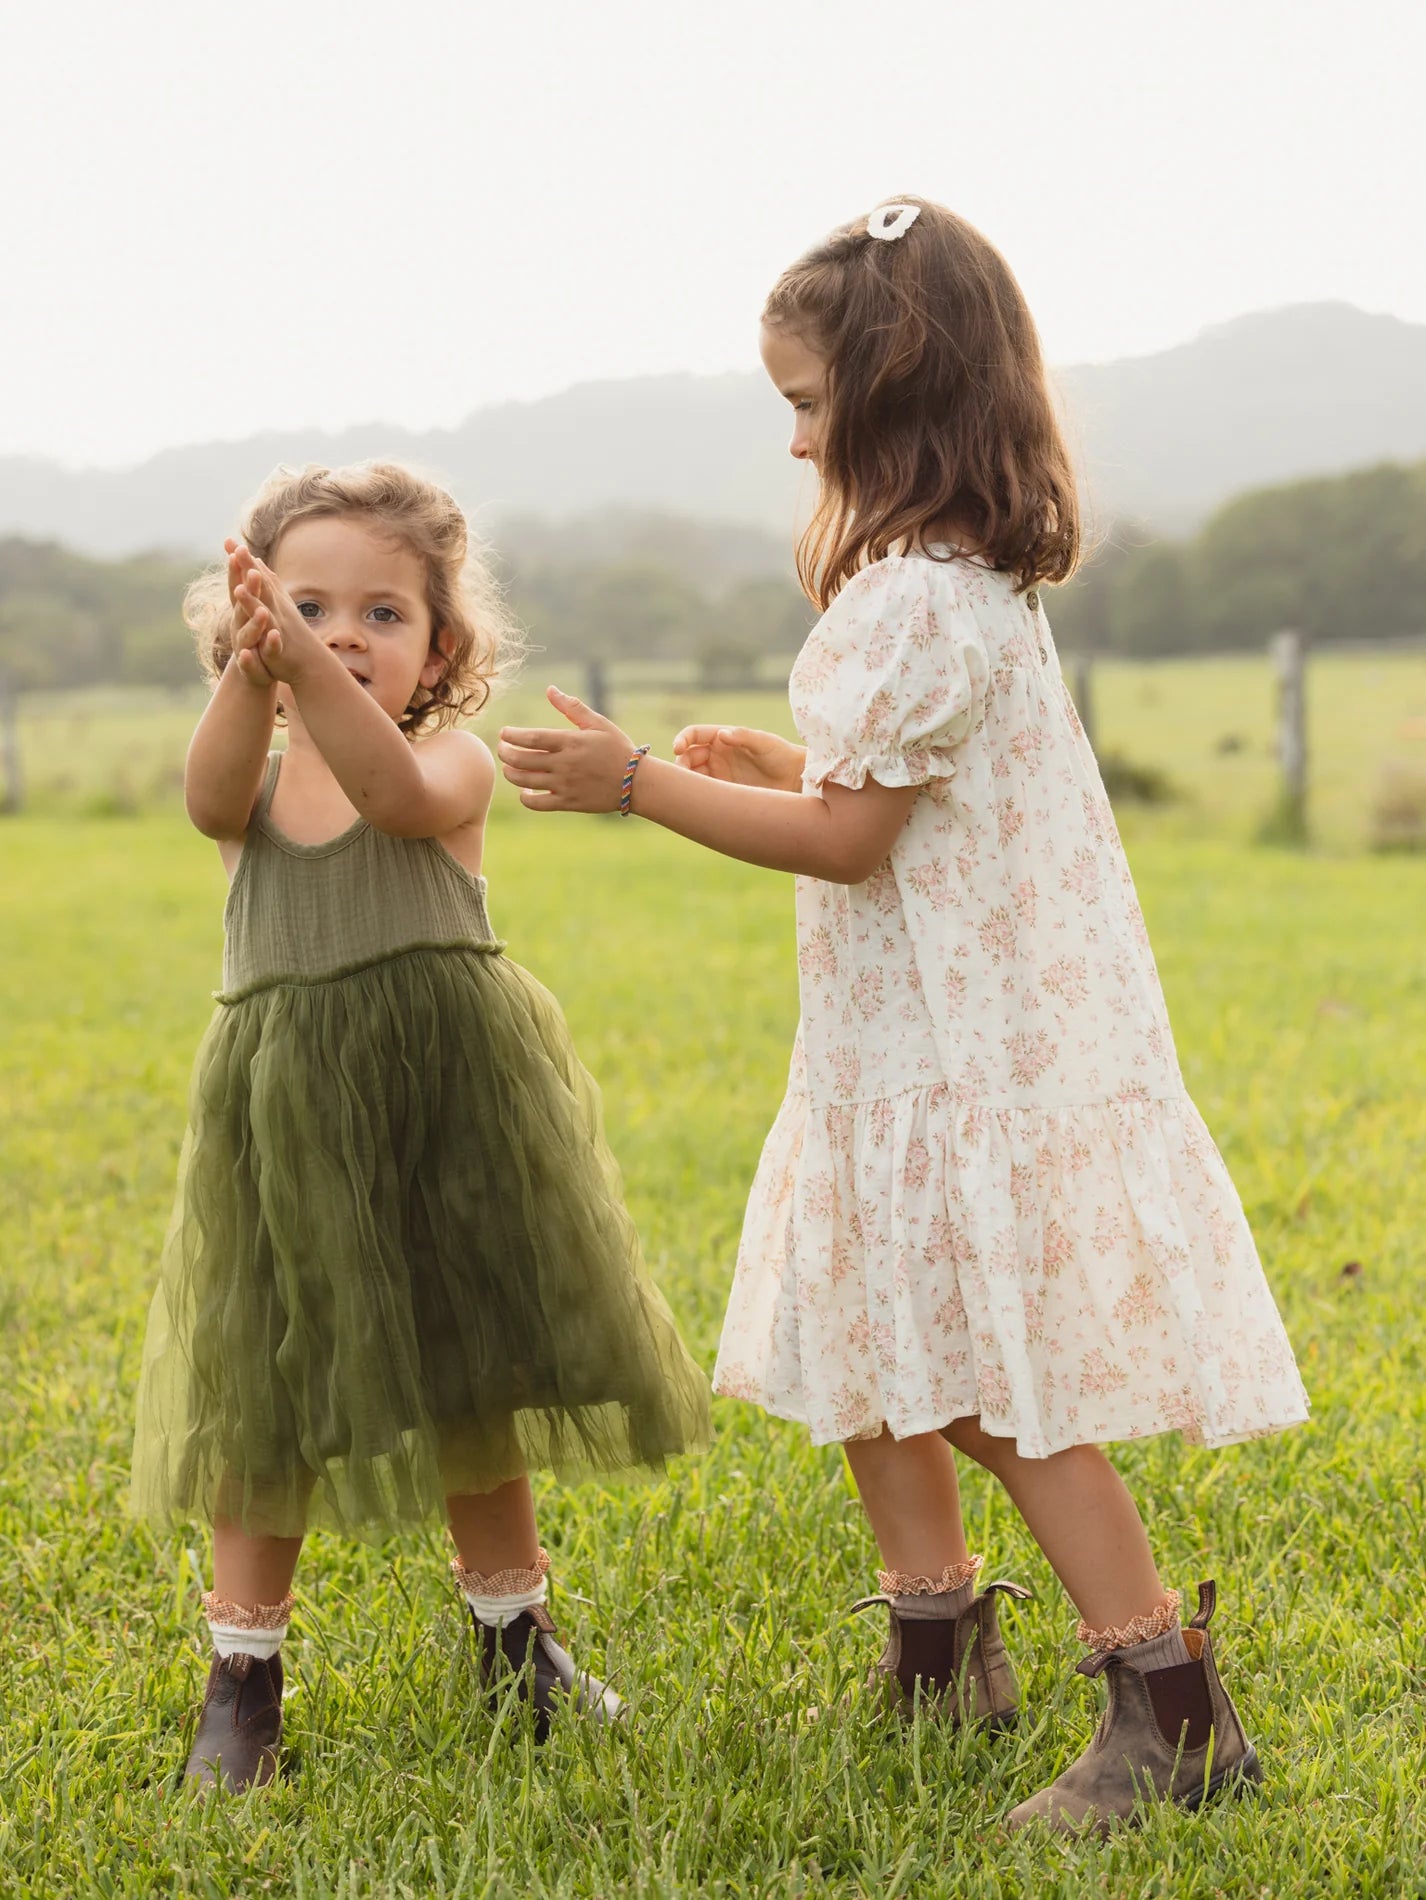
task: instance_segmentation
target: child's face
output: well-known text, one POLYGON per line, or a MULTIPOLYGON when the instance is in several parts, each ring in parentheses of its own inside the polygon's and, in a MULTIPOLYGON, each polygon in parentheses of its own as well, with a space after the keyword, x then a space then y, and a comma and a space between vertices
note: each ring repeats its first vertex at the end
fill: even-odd
POLYGON ((445 663, 434 649, 422 559, 367 518, 331 516, 298 521, 281 535, 268 563, 314 631, 393 720, 400 721, 420 686, 435 686, 445 663))
POLYGON ((763 363, 772 383, 792 406, 794 413, 793 435, 789 446, 792 456, 816 466, 824 418, 826 379, 826 359, 795 332, 765 324, 761 329, 760 348, 763 363))

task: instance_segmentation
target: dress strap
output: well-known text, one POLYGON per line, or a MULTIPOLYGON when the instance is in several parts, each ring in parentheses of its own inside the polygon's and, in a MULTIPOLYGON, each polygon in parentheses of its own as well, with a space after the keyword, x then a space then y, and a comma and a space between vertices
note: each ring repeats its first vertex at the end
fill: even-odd
POLYGON ((275 791, 279 771, 283 755, 282 751, 273 751, 268 754, 267 764, 261 789, 252 813, 254 820, 267 817, 275 791))

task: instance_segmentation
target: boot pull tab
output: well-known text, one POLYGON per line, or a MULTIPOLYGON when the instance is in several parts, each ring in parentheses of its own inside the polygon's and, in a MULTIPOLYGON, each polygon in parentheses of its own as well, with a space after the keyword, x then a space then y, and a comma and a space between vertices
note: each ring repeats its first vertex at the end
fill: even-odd
POLYGON ((1121 1666, 1122 1660, 1118 1652, 1111 1650, 1094 1651, 1085 1656, 1076 1666, 1076 1672, 1092 1679, 1097 1677, 1112 1665, 1121 1666))
POLYGON ((1034 1599, 1034 1592, 1030 1589, 1005 1580, 996 1580, 986 1584, 980 1594, 984 1597, 989 1597, 992 1593, 1000 1592, 1017 1601, 1029 1601, 1034 1599))
POLYGON ((1206 1631, 1216 1607, 1216 1582, 1211 1579, 1198 1583, 1198 1608, 1188 1627, 1206 1631))
POLYGON ((879 1593, 860 1599, 851 1606, 849 1614, 854 1614, 876 1606, 883 1605, 894 1609, 894 1599, 889 1595, 879 1593))

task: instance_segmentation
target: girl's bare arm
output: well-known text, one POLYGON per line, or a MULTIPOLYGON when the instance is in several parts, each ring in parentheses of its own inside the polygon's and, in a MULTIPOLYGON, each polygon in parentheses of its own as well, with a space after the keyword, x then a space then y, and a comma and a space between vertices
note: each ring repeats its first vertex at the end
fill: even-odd
POLYGON ((494 771, 489 752, 473 734, 450 730, 412 744, 380 706, 370 699, 337 657, 314 640, 317 651, 289 683, 307 732, 356 810, 377 829, 397 836, 443 837, 483 816, 493 790, 494 771))
POLYGON ((809 794, 763 789, 712 780, 650 756, 636 774, 632 803, 633 812, 725 855, 767 868, 851 885, 865 881, 885 861, 905 823, 919 788, 888 788, 870 779, 858 791, 830 783, 809 794))
MULTIPOLYGON (((885 860, 910 811, 918 787, 887 788, 870 779, 859 791, 827 783, 819 792, 804 794, 722 782, 651 757, 643 759, 633 780, 633 812, 723 854, 767 868, 848 884, 863 882, 885 860)), ((571 697, 550 689, 550 700, 573 722, 575 730, 505 729, 498 752, 509 780, 521 788, 522 803, 535 810, 606 811, 618 807, 620 779, 633 745, 627 734, 571 697)))
POLYGON ((195 731, 186 756, 184 780, 185 807, 190 820, 201 833, 220 842, 241 842, 262 784, 277 711, 277 686, 267 675, 255 680, 234 658, 230 659, 195 731))

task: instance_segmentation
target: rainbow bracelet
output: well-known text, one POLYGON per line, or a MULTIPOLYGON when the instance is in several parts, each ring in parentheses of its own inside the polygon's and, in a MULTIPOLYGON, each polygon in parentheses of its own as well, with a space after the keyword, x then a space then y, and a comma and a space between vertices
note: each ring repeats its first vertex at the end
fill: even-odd
POLYGON ((631 802, 634 778, 639 765, 651 748, 647 745, 643 745, 637 749, 627 763, 621 785, 618 810, 621 817, 628 817, 632 815, 631 802))

